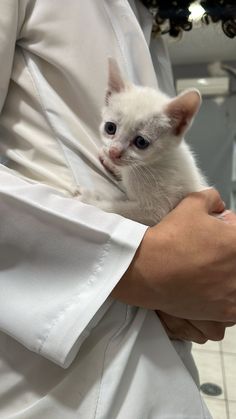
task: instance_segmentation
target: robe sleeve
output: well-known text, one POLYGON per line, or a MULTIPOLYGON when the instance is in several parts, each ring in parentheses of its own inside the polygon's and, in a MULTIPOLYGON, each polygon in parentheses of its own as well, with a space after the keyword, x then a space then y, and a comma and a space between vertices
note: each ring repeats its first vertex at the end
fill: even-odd
MULTIPOLYGON (((77 199, 66 197, 55 189, 35 182, 25 180, 4 166, 0 166, 0 330, 11 336, 27 348, 47 358, 65 368, 69 366, 78 352, 80 345, 95 325, 104 314, 111 303, 109 295, 128 267, 142 239, 147 227, 114 214, 108 214, 94 207, 81 203, 77 199)), ((0 113, 7 94, 17 33, 18 19, 17 0, 0 0, 0 113)))

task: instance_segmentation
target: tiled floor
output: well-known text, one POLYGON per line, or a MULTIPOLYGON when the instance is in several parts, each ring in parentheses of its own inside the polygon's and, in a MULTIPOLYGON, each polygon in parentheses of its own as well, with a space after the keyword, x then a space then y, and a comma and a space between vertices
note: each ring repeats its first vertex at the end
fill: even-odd
POLYGON ((201 384, 206 383, 212 383, 220 386, 222 390, 222 394, 215 396, 207 396, 203 394, 204 399, 214 419, 236 419, 236 326, 227 329, 225 337, 222 342, 208 342, 204 345, 193 344, 193 355, 199 370, 201 384))

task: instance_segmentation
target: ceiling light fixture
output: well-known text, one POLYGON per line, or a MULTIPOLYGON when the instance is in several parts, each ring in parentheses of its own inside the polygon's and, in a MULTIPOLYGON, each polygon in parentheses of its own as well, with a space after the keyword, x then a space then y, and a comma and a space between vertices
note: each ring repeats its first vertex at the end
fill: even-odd
POLYGON ((198 1, 196 1, 189 6, 189 10, 191 13, 189 17, 189 20, 193 22, 193 21, 197 21, 201 20, 201 19, 205 12, 205 10, 200 4, 198 1))

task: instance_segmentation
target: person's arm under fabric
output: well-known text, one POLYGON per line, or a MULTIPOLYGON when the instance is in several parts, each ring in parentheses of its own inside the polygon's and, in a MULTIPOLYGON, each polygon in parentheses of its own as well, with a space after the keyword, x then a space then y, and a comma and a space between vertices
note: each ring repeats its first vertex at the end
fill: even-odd
MULTIPOLYGON (((10 335, 30 349, 63 366, 68 366, 76 354, 80 343, 89 331, 88 323, 98 321, 107 307, 102 305, 129 265, 147 227, 113 214, 106 214, 99 210, 81 203, 75 199, 65 197, 52 188, 23 180, 13 174, 6 167, 0 166, 0 279, 1 283, 0 302, 0 330, 10 335), (94 317, 98 311, 98 316, 94 317)), ((0 17, 0 60, 1 64, 0 81, 0 113, 7 94, 17 35, 17 29, 21 24, 21 16, 18 16, 18 1, 9 0, 1 4, 0 17)))
MULTIPOLYGON (((85 205, 74 199, 66 198, 47 186, 27 183, 10 174, 5 168, 0 171, 0 247, 1 290, 0 297, 0 329, 13 337, 32 350, 64 366, 72 361, 81 340, 89 331, 85 328, 103 304, 129 265, 146 229, 146 227, 113 214, 106 214, 96 208, 85 205)), ((103 316, 103 310, 99 316, 103 316)))

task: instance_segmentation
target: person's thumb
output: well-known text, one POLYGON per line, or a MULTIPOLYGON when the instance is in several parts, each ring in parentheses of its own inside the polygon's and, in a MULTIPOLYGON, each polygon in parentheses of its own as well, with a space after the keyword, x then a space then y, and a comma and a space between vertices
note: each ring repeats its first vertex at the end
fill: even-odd
POLYGON ((207 214, 219 213, 223 212, 225 209, 225 204, 220 195, 218 191, 213 188, 207 188, 209 189, 205 189, 202 191, 191 194, 193 198, 197 199, 202 208, 203 208, 209 213, 207 214))

